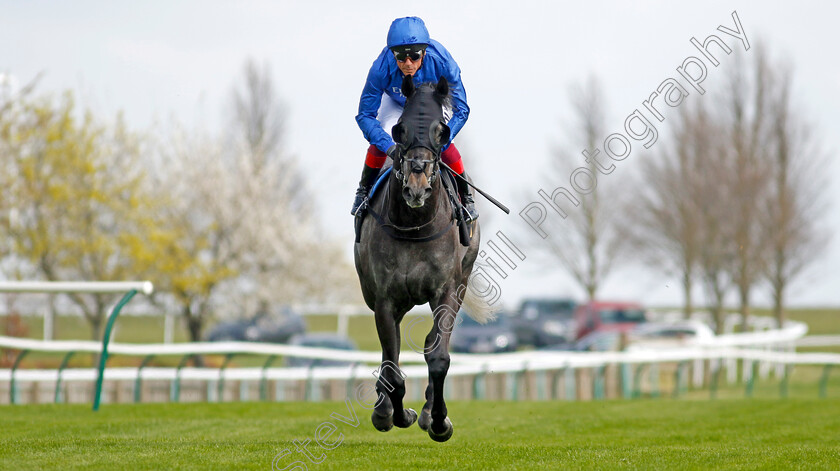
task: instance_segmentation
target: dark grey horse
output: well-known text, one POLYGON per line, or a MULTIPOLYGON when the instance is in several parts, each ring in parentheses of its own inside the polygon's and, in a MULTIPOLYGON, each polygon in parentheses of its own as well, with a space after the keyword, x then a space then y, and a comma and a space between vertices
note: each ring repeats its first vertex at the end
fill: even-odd
MULTIPOLYGON (((354 249, 355 263, 365 301, 375 314, 376 326, 382 349, 382 365, 376 387, 379 399, 372 415, 373 426, 381 431, 389 431, 393 425, 406 429, 418 418, 414 410, 404 408, 405 382, 398 367, 400 348, 400 323, 406 312, 415 306, 429 303, 433 311, 433 327, 426 338, 424 352, 429 371, 429 382, 425 394, 426 400, 417 423, 436 441, 447 441, 454 430, 443 398, 444 384, 450 362, 448 350, 450 336, 457 314, 468 290, 467 284, 478 250, 480 236, 477 222, 473 223, 471 239, 468 246, 461 245, 454 214, 439 172, 441 147, 449 141, 449 129, 443 119, 443 107, 449 106, 448 85, 443 77, 437 84, 429 83, 416 86, 408 76, 401 87, 407 101, 399 122, 391 131, 400 149, 386 186, 375 194, 369 206, 370 216, 363 221, 359 240, 354 249)), ((468 312, 482 323, 490 313, 478 305, 468 312)))

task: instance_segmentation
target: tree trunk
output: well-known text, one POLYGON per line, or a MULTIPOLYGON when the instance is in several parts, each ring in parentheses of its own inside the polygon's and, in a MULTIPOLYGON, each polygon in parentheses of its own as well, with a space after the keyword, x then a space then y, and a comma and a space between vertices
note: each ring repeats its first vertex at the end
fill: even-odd
POLYGON ((716 273, 711 273, 706 275, 706 280, 708 292, 711 296, 711 299, 713 303, 711 310, 716 326, 715 330, 718 335, 723 334, 724 324, 724 303, 726 291, 716 273))
POLYGON ((689 319, 693 312, 693 308, 692 289, 693 285, 691 273, 687 269, 683 274, 683 282, 684 296, 685 300, 683 312, 685 319, 689 319))
POLYGON ((89 316, 88 319, 91 331, 91 339, 95 341, 100 341, 102 338, 102 317, 97 315, 89 316))
POLYGON ((749 286, 739 286, 740 304, 740 313, 742 318, 741 331, 744 332, 748 331, 748 322, 750 319, 751 312, 750 301, 750 290, 749 286))
POLYGON ((723 308, 722 304, 716 301, 715 301, 712 307, 712 313, 716 324, 715 333, 719 335, 724 333, 723 328, 724 330, 723 308))
POLYGON ((593 284, 587 284, 586 288, 587 292, 588 300, 590 302, 594 302, 595 300, 595 296, 597 291, 597 287, 593 284))
POLYGON ((786 314, 784 308, 784 284, 777 281, 773 287, 773 298, 774 300, 773 313, 780 329, 786 320, 786 314))
MULTIPOLYGON (((192 342, 200 342, 203 328, 203 319, 201 315, 191 313, 187 307, 184 312, 191 343, 192 342)), ((203 367, 204 365, 203 357, 200 355, 193 356, 193 364, 197 367, 203 367)))

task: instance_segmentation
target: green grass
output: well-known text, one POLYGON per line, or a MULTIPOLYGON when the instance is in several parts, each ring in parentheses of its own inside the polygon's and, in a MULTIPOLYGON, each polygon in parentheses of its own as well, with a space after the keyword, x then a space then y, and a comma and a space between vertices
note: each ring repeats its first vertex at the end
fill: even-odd
MULTIPOLYGON (((806 309, 790 310, 788 314, 788 318, 806 323, 809 327, 808 335, 835 335, 840 334, 840 309, 806 309)), ((757 311, 757 315, 771 315, 770 311, 757 311)))
POLYGON ((0 406, 0 468, 5 469, 271 469, 272 459, 284 449, 294 450, 293 440, 313 439, 307 448, 317 456, 324 454, 321 464, 313 464, 296 451, 279 461, 279 470, 298 460, 304 460, 309 470, 400 470, 455 469, 459 470, 652 469, 838 469, 840 465, 840 400, 734 400, 704 401, 643 400, 575 403, 561 402, 451 402, 448 409, 456 430, 451 441, 441 444, 434 442, 416 426, 380 433, 371 428, 368 412, 353 402, 360 424, 357 428, 330 418, 332 413, 350 416, 345 403, 266 403, 106 405, 96 414, 85 405, 0 406), (328 420, 335 425, 343 440, 334 450, 321 450, 313 440, 317 427, 328 420))

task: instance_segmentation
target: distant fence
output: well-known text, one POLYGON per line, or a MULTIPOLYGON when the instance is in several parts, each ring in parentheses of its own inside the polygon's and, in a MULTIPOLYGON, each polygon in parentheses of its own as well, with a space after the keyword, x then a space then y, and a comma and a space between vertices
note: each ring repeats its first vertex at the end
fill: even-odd
MULTIPOLYGON (((790 321, 781 329, 750 333, 721 335, 706 343, 673 349, 650 349, 640 346, 629 352, 587 352, 525 351, 501 354, 452 354, 447 389, 448 397, 483 399, 594 399, 613 397, 657 396, 665 393, 677 396, 685 392, 690 384, 709 387, 710 396, 715 397, 720 381, 744 381, 746 395, 751 396, 757 377, 775 372, 780 381, 780 396, 787 396, 787 383, 793 368, 799 365, 816 365, 824 368, 819 384, 819 395, 824 397, 831 367, 840 364, 840 354, 822 353, 795 353, 795 346, 806 341, 807 325, 790 321)), ((380 352, 347 351, 285 345, 241 342, 150 344, 110 344, 110 354, 144 358, 138 367, 107 368, 104 373, 103 402, 268 400, 338 400, 355 395, 361 386, 372 388, 381 356, 380 352), (300 357, 353 362, 352 366, 295 368, 273 366, 279 357, 300 357), (223 355, 224 361, 220 368, 194 368, 185 366, 191 356, 223 355), (233 357, 246 355, 266 357, 262 367, 227 368, 233 357), (153 359, 162 356, 181 356, 178 367, 147 367, 153 359)), ((18 403, 45 402, 82 402, 89 400, 96 369, 67 369, 65 360, 58 370, 0 370, 0 402, 18 403)), ((0 348, 65 354, 65 359, 75 353, 97 353, 101 347, 100 342, 80 341, 51 342, 0 336, 0 348)), ((401 369, 405 376, 410 400, 421 400, 428 374, 422 354, 404 351, 401 356, 401 369)))
POLYGON ((795 342, 797 347, 835 347, 840 346, 840 335, 821 335, 817 336, 810 336, 799 339, 795 342))

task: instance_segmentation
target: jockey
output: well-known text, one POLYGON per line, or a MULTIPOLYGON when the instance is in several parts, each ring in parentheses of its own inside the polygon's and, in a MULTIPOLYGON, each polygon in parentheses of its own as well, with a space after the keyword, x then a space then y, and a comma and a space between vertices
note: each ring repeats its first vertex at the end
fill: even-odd
MULTIPOLYGON (((427 82, 437 82, 441 76, 446 78, 450 87, 453 109, 444 111, 444 116, 450 129, 450 134, 453 139, 466 122, 469 114, 465 91, 460 76, 460 68, 447 50, 439 43, 431 38, 422 19, 415 16, 395 19, 391 24, 387 37, 387 44, 372 65, 362 92, 356 121, 370 144, 351 213, 355 215, 367 195, 387 157, 394 157, 397 147, 390 134, 402 113, 406 99, 401 92, 401 83, 405 75, 411 75, 416 84, 427 82)), ((460 153, 451 142, 442 148, 441 160, 460 175, 467 179, 460 153)), ((457 179, 458 190, 469 221, 475 220, 478 216, 469 186, 461 179, 457 179)))

